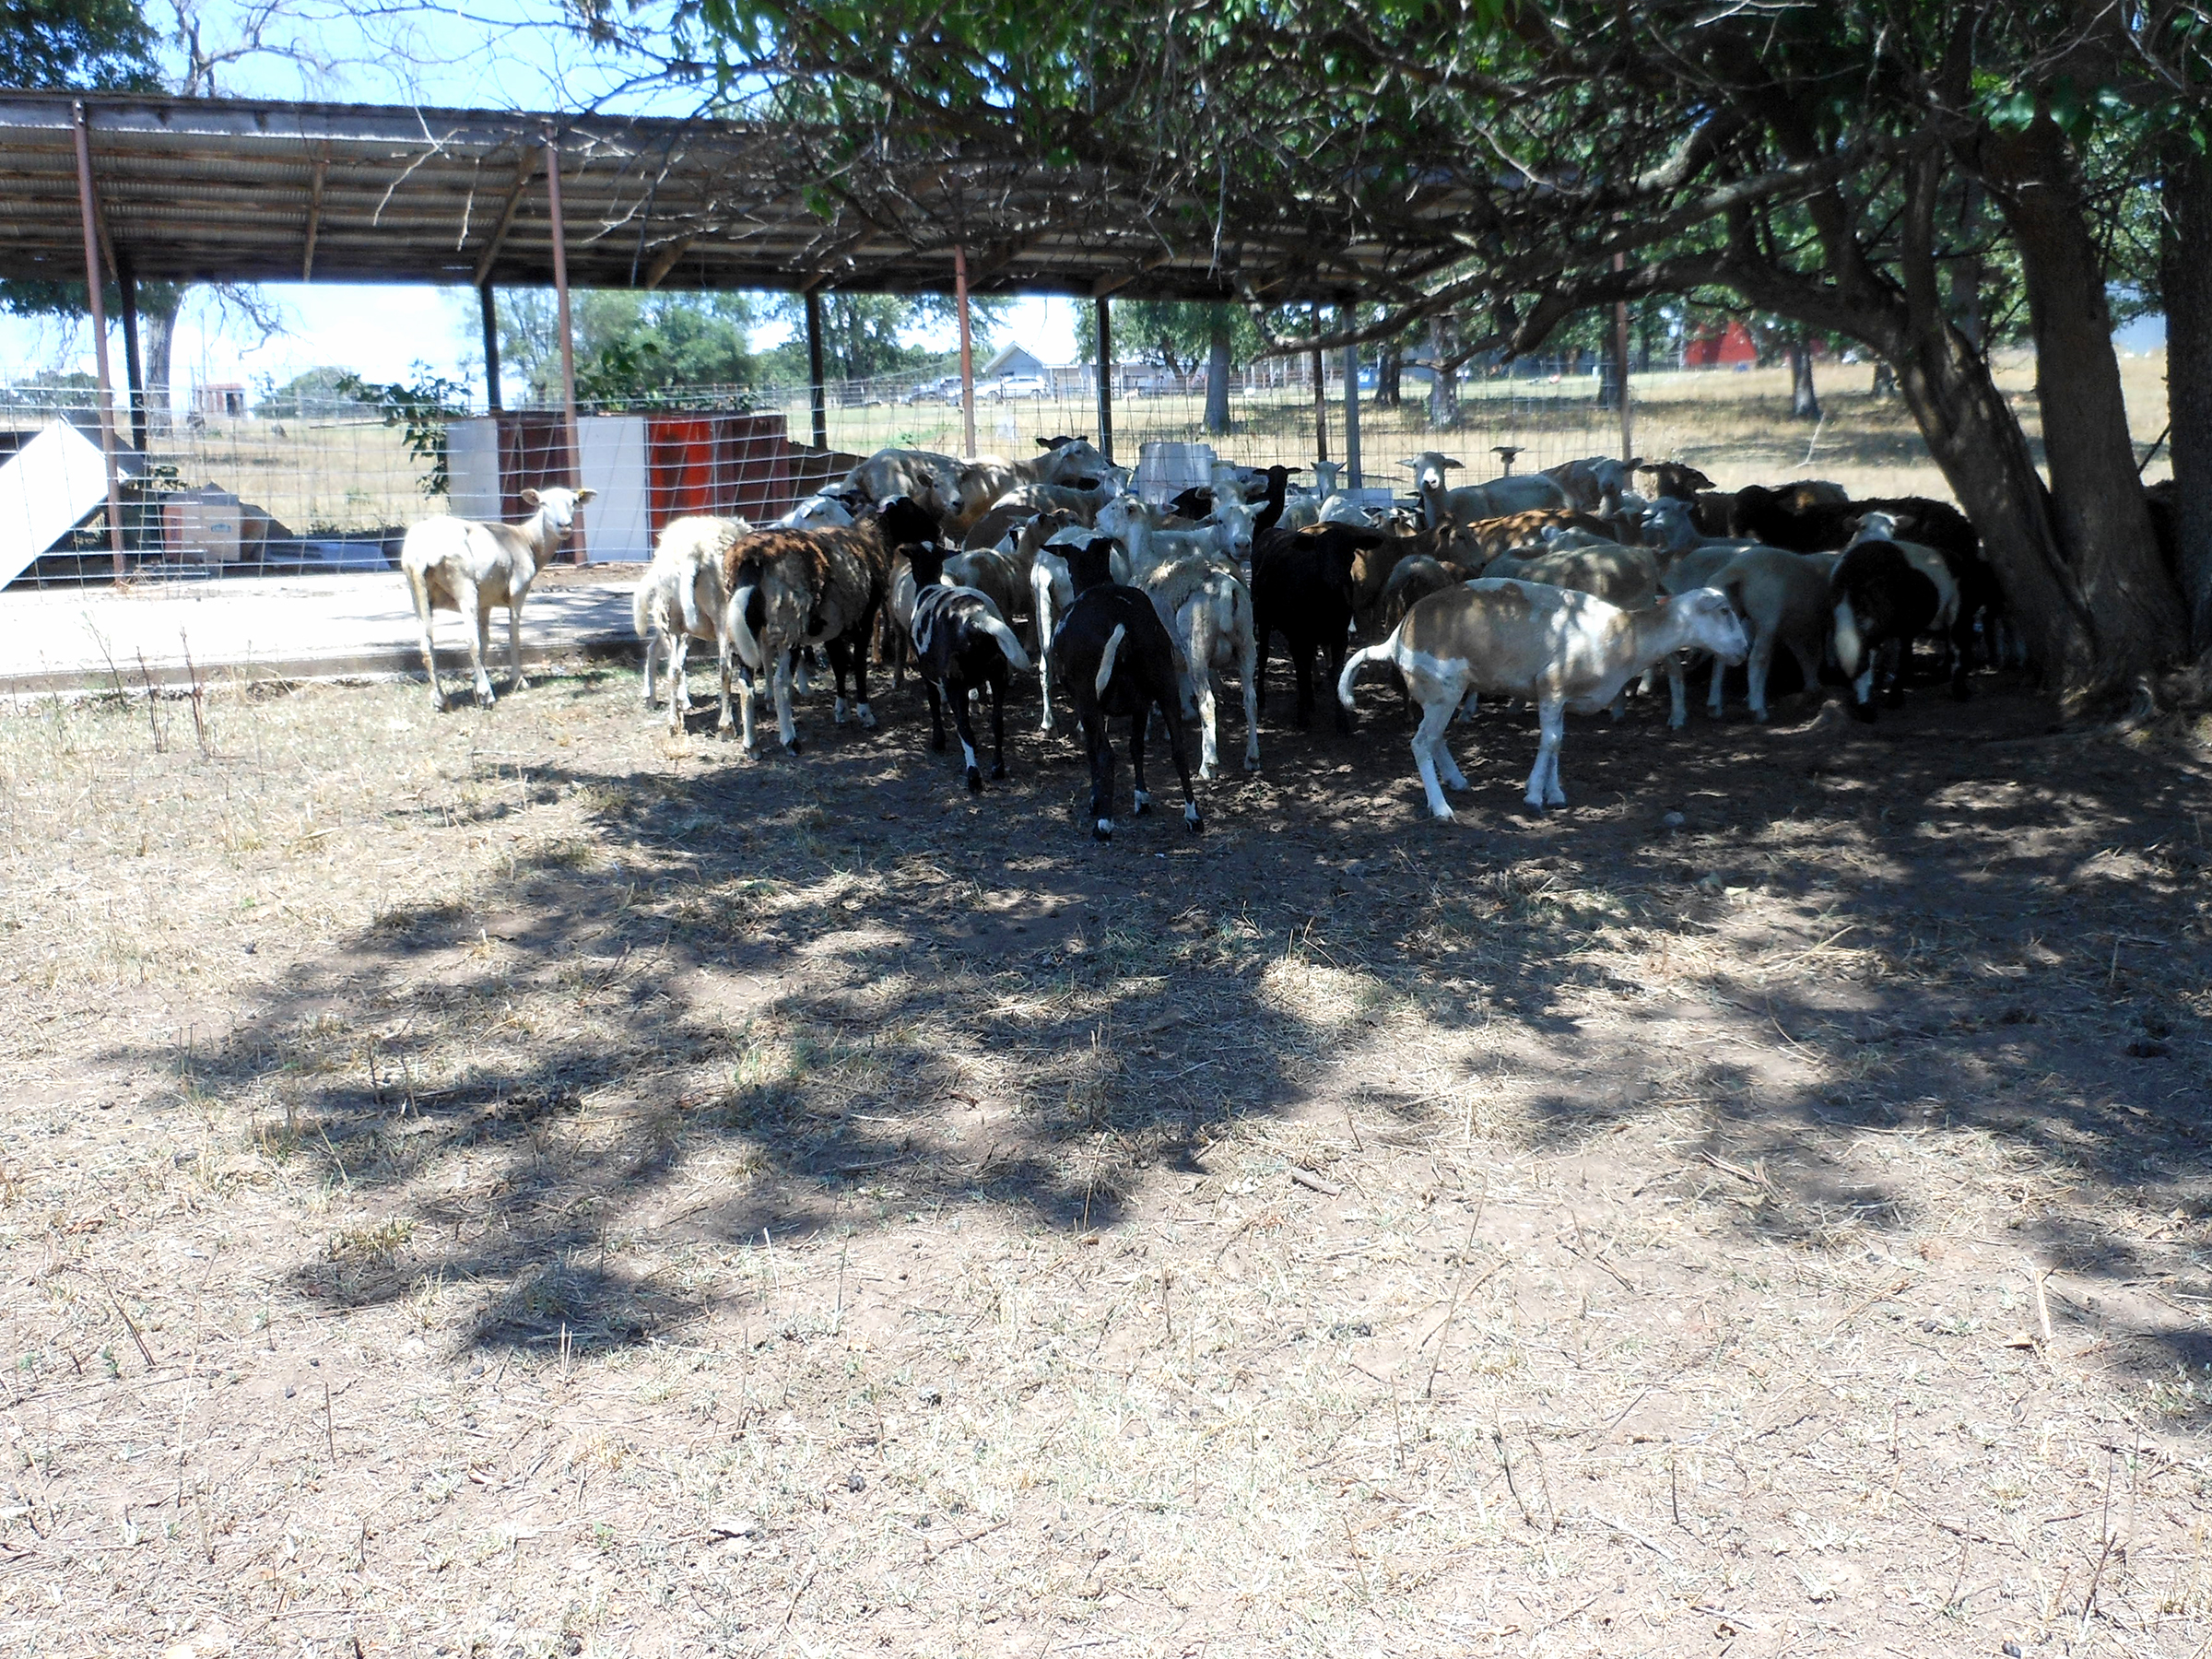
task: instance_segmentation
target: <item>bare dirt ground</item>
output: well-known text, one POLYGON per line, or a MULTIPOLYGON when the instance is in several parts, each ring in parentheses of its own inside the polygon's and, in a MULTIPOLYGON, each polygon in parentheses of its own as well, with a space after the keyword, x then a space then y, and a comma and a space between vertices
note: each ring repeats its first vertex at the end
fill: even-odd
POLYGON ((1475 788, 1456 828, 1425 820, 1394 694, 1370 684, 1353 738, 1287 732, 1279 671, 1260 775, 1207 785, 1208 835, 1147 818, 1101 849, 1080 831, 1084 769, 1018 701, 1012 781, 972 801, 922 743, 918 696, 880 696, 881 730, 833 729, 821 697, 802 708, 807 753, 750 762, 699 727, 677 742, 641 721, 635 676, 609 668, 547 679, 488 713, 432 714, 420 686, 335 687, 0 715, 0 1328, 6 1343, 0 1625, 20 1654, 1411 1654, 2201 1653, 2212 1633, 2206 1394, 2212 1386, 2212 871, 2206 751, 2190 740, 2056 735, 2047 706, 1988 675, 1963 709, 1925 688, 1870 732, 1785 703, 1777 724, 1573 722, 1563 761, 1572 808, 1540 818, 1519 803, 1535 741, 1525 718, 1487 713, 1454 737, 1475 788))

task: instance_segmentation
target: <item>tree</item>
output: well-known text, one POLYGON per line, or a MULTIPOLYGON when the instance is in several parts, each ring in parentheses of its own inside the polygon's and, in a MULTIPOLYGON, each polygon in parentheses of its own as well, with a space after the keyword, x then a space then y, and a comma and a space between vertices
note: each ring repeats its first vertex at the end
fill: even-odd
POLYGON ((0 83, 15 88, 123 90, 152 90, 161 84, 154 56, 159 39, 134 0, 12 0, 0 33, 0 83))
MULTIPOLYGON (((1841 0, 1832 6, 1711 6, 1682 0, 1617 6, 1476 4, 1443 27, 1427 6, 1287 0, 1260 21, 1240 7, 1159 11, 1124 1, 1046 12, 981 0, 703 0, 703 47, 753 114, 786 121, 793 146, 849 201, 890 199, 915 156, 985 157, 1075 169, 1064 222, 1140 223, 1167 245, 1210 245, 1222 279, 1262 318, 1289 283, 1357 285, 1390 305, 1384 315, 1322 344, 1389 336, 1432 316, 1457 332, 1440 366, 1539 347, 1565 319, 1613 301, 1718 288, 1802 327, 1862 343, 1889 363, 1940 466, 1977 524, 2048 675, 2080 707, 2114 701, 2186 647, 2179 596, 2159 562, 2134 473, 2105 297, 2114 181, 2144 177, 2141 135, 2173 100, 2197 98, 2144 60, 2178 7, 2088 8, 2042 1, 1999 9, 1963 0, 1841 0), (1959 262, 1987 251, 1995 235, 2018 260, 2046 406, 2068 411, 2047 429, 2048 487, 1976 340, 1954 317, 1959 262)), ((1312 341, 1269 330, 1275 350, 1311 349, 1312 341)))
MULTIPOLYGON (((905 336, 924 329, 957 325, 957 307, 952 297, 830 292, 821 297, 824 373, 830 381, 858 381, 911 374, 935 366, 940 354, 906 343, 905 336)), ((971 342, 978 359, 992 346, 1011 301, 998 297, 975 297, 970 301, 971 342)), ((787 324, 792 331, 789 351, 797 382, 805 382, 804 301, 796 296, 775 296, 767 314, 787 324)))
MULTIPOLYGON (((733 293, 665 293, 597 289, 572 294, 576 385, 580 399, 601 404, 665 399, 687 389, 747 385, 758 378, 759 365, 748 342, 757 316, 753 296, 733 293)), ((523 377, 535 402, 558 403, 561 395, 557 306, 552 293, 539 289, 501 290, 499 309, 501 365, 523 377)))

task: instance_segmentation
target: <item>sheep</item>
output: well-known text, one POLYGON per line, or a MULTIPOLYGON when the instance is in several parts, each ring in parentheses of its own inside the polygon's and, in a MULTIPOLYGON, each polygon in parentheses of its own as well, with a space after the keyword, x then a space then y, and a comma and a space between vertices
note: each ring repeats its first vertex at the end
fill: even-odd
POLYGON ((744 519, 693 516, 672 520, 661 532, 652 561, 633 594, 633 627, 645 644, 642 700, 649 712, 655 704, 654 671, 662 640, 667 641, 670 730, 680 734, 689 700, 686 665, 689 641, 695 638, 720 643, 718 633, 724 613, 722 551, 751 528, 744 519))
POLYGON ((967 551, 947 558, 943 561, 944 580, 951 584, 979 591, 990 598, 1000 618, 1011 625, 1020 613, 1029 612, 1032 620, 1031 643, 1042 643, 1035 632, 1030 586, 1033 557, 1021 554, 1018 537, 1015 550, 990 549, 967 551))
MULTIPOLYGON (((895 496, 847 528, 762 531, 739 538, 723 552, 726 642, 754 671, 766 675, 772 688, 780 742, 794 756, 801 749, 790 707, 792 657, 803 645, 824 644, 836 682, 835 721, 841 725, 847 717, 847 672, 854 675, 857 716, 864 728, 875 726, 866 684, 869 638, 890 582, 892 559, 899 549, 915 544, 935 545, 938 525, 925 507, 908 498, 895 496)), ((755 749, 751 684, 747 685, 744 715, 746 748, 755 749)), ((728 682, 729 656, 725 651, 723 677, 728 682)))
POLYGON ((1244 770, 1257 771, 1260 762, 1257 726, 1257 669, 1253 599, 1241 579, 1206 559, 1185 559, 1151 569, 1134 584, 1147 594, 1177 646, 1188 689, 1183 700, 1186 711, 1194 710, 1202 732, 1199 778, 1209 781, 1216 776, 1218 754, 1215 674, 1234 670, 1241 678, 1247 731, 1244 770))
POLYGON ((438 609, 454 610, 469 622, 468 643, 477 702, 489 708, 496 700, 486 667, 489 611, 500 605, 508 608, 512 693, 526 689, 520 659, 520 618, 533 580, 561 548, 578 507, 594 497, 592 488, 524 489, 521 500, 535 511, 520 524, 488 523, 441 515, 421 521, 406 530, 400 560, 419 623, 421 646, 433 702, 441 712, 449 704, 439 680, 432 641, 432 613, 438 609))
POLYGON ((1479 550, 1478 564, 1503 553, 1543 542, 1550 532, 1570 529, 1586 531, 1610 541, 1619 541, 1612 521, 1574 508, 1547 508, 1531 510, 1477 521, 1465 527, 1479 550))
MULTIPOLYGON (((1839 557, 1826 554, 1802 555, 1760 547, 1734 555, 1718 572, 1699 583, 1724 592, 1750 629, 1747 695, 1755 722, 1768 721, 1767 679, 1777 644, 1786 647, 1796 662, 1806 688, 1817 687, 1830 618, 1830 579, 1839 557)), ((1709 714, 1717 720, 1723 712, 1724 674, 1716 665, 1710 691, 1709 714)))
POLYGON ((1108 479, 1088 488, 1059 485, 1023 485, 1008 491, 961 535, 961 546, 968 550, 994 547, 1039 512, 1057 509, 1073 512, 1079 523, 1088 525, 1100 507, 1122 492, 1119 485, 1108 479))
POLYGON ((1316 511, 1314 524, 1338 524, 1355 527, 1368 527, 1372 524, 1368 511, 1342 494, 1332 493, 1324 499, 1316 511))
MULTIPOLYGON (((1283 633, 1297 688, 1295 724, 1301 730, 1311 724, 1314 697, 1312 663, 1316 648, 1327 653, 1332 675, 1343 659, 1347 632, 1358 612, 1352 574, 1354 559, 1377 534, 1325 523, 1303 532, 1274 532, 1255 543, 1251 582, 1256 647, 1255 707, 1265 707, 1266 665, 1274 633, 1283 633)), ((1349 718, 1340 708, 1335 717, 1340 733, 1349 735, 1349 718)))
POLYGON ((1445 559, 1477 568, 1485 561, 1480 543, 1470 527, 1453 524, 1435 530, 1421 530, 1411 535, 1394 535, 1379 530, 1344 533, 1359 543, 1351 565, 1355 613, 1364 626, 1379 603, 1396 565, 1405 559, 1422 557, 1445 559))
POLYGON ((1027 671, 1030 660, 987 595, 971 587, 943 584, 946 560, 935 545, 913 545, 905 552, 918 590, 909 622, 918 669, 931 705, 931 748, 941 752, 946 747, 942 704, 949 700, 963 750, 966 784, 971 793, 981 793, 983 785, 969 710, 971 690, 989 689, 994 757, 991 778, 1006 778, 1004 704, 1008 670, 1027 671))
MULTIPOLYGON (((1084 545, 1093 537, 1088 527, 1077 524, 1071 514, 1047 512, 1025 526, 1018 538, 1017 555, 1030 559, 1031 629, 1039 646, 1041 711, 1040 731, 1050 734, 1053 729, 1052 659, 1048 644, 1054 634, 1054 615, 1064 616, 1073 602, 1075 592, 1066 557, 1067 547, 1084 545)), ((1127 576, 1126 557, 1117 546, 1114 550, 1116 580, 1127 576)))
POLYGON ((1558 482, 1571 505, 1588 513, 1613 513, 1618 510, 1622 495, 1636 470, 1642 466, 1641 456, 1627 461, 1594 455, 1543 469, 1541 475, 1558 482))
POLYGON ((1584 592, 1625 609, 1643 609, 1658 603, 1662 588, 1658 563, 1648 550, 1606 542, 1595 545, 1549 548, 1525 557, 1511 553, 1500 555, 1481 567, 1484 578, 1513 578, 1584 592))
POLYGON ((1954 700, 1964 700, 1971 697, 1970 674, 1978 594, 1969 584, 1973 579, 1973 566, 1964 580, 1951 554, 1908 538, 1900 531, 1898 516, 1885 512, 1867 512, 1862 518, 1852 546, 1886 541, 1898 547, 1910 562, 1934 584, 1938 594, 1937 608, 1929 629, 1944 641, 1946 664, 1954 700))
POLYGON ((1884 700, 1895 707, 1903 703, 1902 671, 1913 639, 1936 623, 1944 600, 1936 582, 1894 542, 1877 539, 1857 543, 1841 555, 1830 581, 1832 642, 1837 662, 1852 685, 1853 718, 1871 724, 1877 716, 1872 700, 1878 669, 1884 681, 1884 700))
POLYGON ((1374 625, 1385 635, 1396 628, 1414 605, 1430 594, 1476 578, 1476 571, 1462 564, 1420 553, 1401 559, 1391 571, 1373 611, 1374 625))
MULTIPOLYGON (((1254 536, 1282 524, 1292 505, 1287 494, 1289 475, 1302 469, 1272 464, 1265 472, 1265 483, 1261 502, 1256 505, 1252 519, 1252 532, 1254 536)), ((1300 500, 1306 502, 1311 512, 1316 517, 1318 503, 1301 494, 1300 500)), ((1295 530, 1300 522, 1313 522, 1311 515, 1287 525, 1295 530)))
POLYGON ((1714 482, 1697 468, 1677 462, 1639 463, 1636 471, 1653 476, 1656 494, 1660 497, 1695 502, 1700 492, 1714 491, 1714 482))
POLYGON ((1025 485, 1070 485, 1078 478, 1118 481, 1120 475, 1085 437, 1038 439, 1044 453, 1015 460, 988 455, 955 464, 955 501, 943 516, 947 530, 959 535, 1010 491, 1025 485))
POLYGON ((1487 484, 1445 490, 1443 474, 1448 469, 1463 467, 1463 463, 1436 452, 1426 452, 1399 465, 1413 471, 1427 525, 1432 529, 1448 518, 1465 524, 1533 509, 1572 505, 1559 481, 1540 473, 1502 477, 1487 484))
POLYGON ((853 524, 854 519, 851 505, 835 494, 825 492, 808 497, 795 503, 792 509, 771 523, 771 528, 841 527, 853 524))
POLYGON ((1177 710, 1178 697, 1174 646, 1147 595, 1112 581, 1112 542, 1095 536, 1066 552, 1076 598, 1052 639, 1051 653, 1075 706, 1091 764, 1093 835, 1101 842, 1112 839, 1113 756, 1107 719, 1117 715, 1130 718, 1135 813, 1141 816, 1150 809, 1144 768, 1144 742, 1152 710, 1157 706, 1165 721, 1172 758, 1182 786, 1184 822, 1194 834, 1204 831, 1204 819, 1195 802, 1177 710))
POLYGON ((1371 661, 1396 666, 1424 712, 1411 744, 1432 817, 1449 822, 1454 816, 1441 786, 1467 787, 1444 744, 1444 732, 1457 708, 1470 694, 1495 693, 1533 700, 1538 710, 1542 742, 1524 797, 1531 807, 1566 805, 1558 766, 1565 712, 1593 712, 1610 704, 1629 679, 1688 645, 1739 663, 1748 652, 1743 628, 1724 594, 1705 588, 1648 610, 1628 611, 1583 593, 1512 579, 1479 579, 1418 602, 1386 641, 1350 655, 1338 677, 1338 702, 1349 712, 1357 673, 1371 661))
POLYGON ((1107 504, 1097 515, 1093 524, 1100 535, 1119 542, 1125 550, 1128 569, 1134 580, 1150 570, 1186 558, 1204 558, 1233 572, 1234 567, 1222 549, 1218 526, 1208 525, 1182 530, 1168 530, 1161 525, 1161 511, 1134 496, 1123 496, 1107 504))
POLYGON ((957 511, 960 503, 960 462, 947 455, 916 449, 887 448, 875 453, 851 469, 831 494, 871 504, 904 496, 942 520, 957 511))
POLYGON ((1677 555, 1706 547, 1728 547, 1739 551, 1770 544, 1751 537, 1709 535, 1700 529, 1695 506, 1677 498, 1663 497, 1649 504, 1641 524, 1644 545, 1665 555, 1677 555))

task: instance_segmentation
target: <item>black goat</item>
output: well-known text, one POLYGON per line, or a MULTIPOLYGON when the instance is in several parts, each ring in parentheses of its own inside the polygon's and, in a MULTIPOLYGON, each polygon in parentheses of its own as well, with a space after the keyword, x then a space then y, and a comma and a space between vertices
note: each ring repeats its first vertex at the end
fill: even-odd
POLYGON ((1009 668, 1027 672, 1030 660, 987 595, 972 588, 940 584, 945 551, 934 543, 905 547, 917 588, 910 631, 918 671, 929 699, 932 721, 931 747, 941 752, 946 747, 942 702, 951 702, 954 724, 964 747, 966 782, 971 792, 980 793, 983 785, 969 710, 971 690, 988 688, 994 750, 994 780, 1006 778, 1003 707, 1009 668))
POLYGON ((1156 706, 1165 720, 1172 758, 1183 789, 1185 822, 1194 834, 1204 830, 1204 819, 1195 804, 1178 712, 1180 700, 1174 646, 1149 599, 1139 589, 1113 583, 1110 571, 1113 542, 1102 537, 1065 549, 1075 599, 1050 642, 1053 667, 1076 710, 1091 763, 1093 836, 1102 841, 1112 838, 1113 759, 1108 719, 1116 715, 1130 717, 1135 812, 1142 816, 1151 806, 1146 784, 1144 745, 1151 712, 1156 706))
POLYGON ((1879 677, 1883 700, 1894 708, 1903 702, 1903 670, 1909 663, 1912 640, 1936 622, 1943 600, 1936 582, 1915 567, 1895 543, 1872 539, 1846 549, 1830 580, 1834 653, 1852 687, 1853 717, 1871 724, 1877 716, 1872 699, 1879 677))
MULTIPOLYGON (((1282 633, 1296 682, 1295 725, 1302 730, 1311 724, 1314 700, 1313 654, 1317 649, 1327 653, 1332 685, 1340 671, 1357 605, 1352 565, 1361 549, 1384 539, 1378 533, 1347 525, 1325 524, 1288 532, 1277 529, 1254 536, 1251 582, 1257 656, 1256 704, 1265 708, 1266 669, 1273 633, 1282 633)), ((1349 714, 1334 699, 1338 733, 1350 735, 1349 714)))

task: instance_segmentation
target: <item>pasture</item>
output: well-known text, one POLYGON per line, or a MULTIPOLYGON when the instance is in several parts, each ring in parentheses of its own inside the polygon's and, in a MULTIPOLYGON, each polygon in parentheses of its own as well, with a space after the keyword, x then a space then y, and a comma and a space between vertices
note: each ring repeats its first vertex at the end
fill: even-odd
POLYGON ((420 685, 216 688, 200 702, 47 704, 0 716, 0 1229, 8 1463, 0 1479, 0 1621, 22 1653, 456 1654, 2197 1653, 2212 1631, 2205 1431, 2212 1372, 2212 865, 2205 733, 2057 734, 2048 706, 1988 673, 1962 708, 1928 688, 1871 729, 1803 704, 1667 735, 1658 708, 1570 724, 1564 812, 1524 808, 1533 723, 1488 711, 1451 736, 1474 787, 1454 827, 1425 818, 1394 693, 1371 678, 1352 738, 1292 733, 1279 662, 1258 773, 1201 786, 1210 833, 1188 837, 1171 810, 1089 841, 1082 755, 1017 695, 1009 782, 969 798, 911 680, 861 733, 806 699, 796 759, 647 724, 634 672, 579 669, 482 712, 434 716, 420 685))

